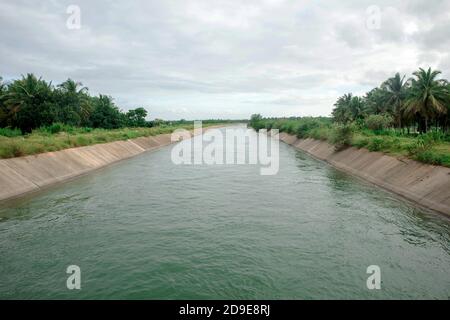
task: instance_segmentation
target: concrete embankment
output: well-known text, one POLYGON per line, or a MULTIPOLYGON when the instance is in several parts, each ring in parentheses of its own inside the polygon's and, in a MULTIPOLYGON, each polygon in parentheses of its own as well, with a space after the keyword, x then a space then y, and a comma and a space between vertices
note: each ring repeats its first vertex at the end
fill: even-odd
POLYGON ((369 181, 383 188, 393 192, 424 207, 437 211, 450 216, 450 169, 445 167, 429 165, 405 158, 398 158, 377 152, 371 152, 366 149, 359 149, 350 147, 338 152, 335 151, 334 146, 324 141, 309 139, 299 139, 295 136, 284 133, 280 133, 280 140, 308 153, 314 157, 327 162, 333 166, 339 169, 369 181))
MULTIPOLYGON (((162 134, 157 136, 143 137, 125 141, 118 141, 107 143, 75 148, 29 156, 0 160, 0 200, 18 197, 24 194, 38 190, 56 183, 68 180, 114 163, 137 155, 147 151, 153 150, 171 144, 171 134, 162 134)), ((213 127, 203 129, 206 130, 213 127)))

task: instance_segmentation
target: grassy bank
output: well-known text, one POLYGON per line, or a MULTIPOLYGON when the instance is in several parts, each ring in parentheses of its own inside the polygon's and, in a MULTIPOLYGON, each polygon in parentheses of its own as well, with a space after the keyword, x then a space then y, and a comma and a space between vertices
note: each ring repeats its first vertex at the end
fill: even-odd
POLYGON ((310 138, 328 141, 336 146, 336 149, 341 149, 347 146, 353 146, 359 148, 366 148, 371 151, 377 151, 396 156, 404 156, 425 163, 450 167, 450 136, 445 134, 440 131, 431 131, 425 134, 409 133, 405 130, 392 129, 374 130, 368 129, 363 123, 359 124, 341 125, 333 123, 331 118, 305 118, 273 119, 261 118, 255 117, 249 124, 257 130, 264 128, 267 129, 279 129, 280 131, 295 135, 299 138, 310 138))
MULTIPOLYGON (((170 133, 177 129, 183 128, 189 130, 193 129, 193 124, 184 123, 186 124, 168 125, 159 126, 148 128, 124 128, 108 130, 102 129, 82 128, 59 124, 54 125, 34 130, 31 134, 22 135, 20 130, 15 130, 0 128, 0 158, 9 158, 61 150, 74 147, 78 147, 121 140, 126 140, 141 137, 170 133)), ((221 124, 219 123, 203 123, 203 127, 221 124)))

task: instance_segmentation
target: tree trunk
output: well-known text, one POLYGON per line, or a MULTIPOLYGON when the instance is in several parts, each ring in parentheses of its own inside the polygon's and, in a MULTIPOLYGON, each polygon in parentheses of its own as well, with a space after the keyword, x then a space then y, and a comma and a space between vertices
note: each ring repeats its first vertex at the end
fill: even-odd
POLYGON ((418 124, 417 131, 420 133, 426 133, 427 131, 427 122, 425 118, 420 117, 418 120, 418 124))

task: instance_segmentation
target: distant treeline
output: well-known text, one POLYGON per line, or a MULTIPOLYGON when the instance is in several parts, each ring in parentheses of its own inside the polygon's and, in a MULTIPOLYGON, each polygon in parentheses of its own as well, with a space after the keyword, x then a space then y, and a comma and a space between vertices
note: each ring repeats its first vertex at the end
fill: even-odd
POLYGON ((360 148, 366 148, 371 151, 380 151, 396 155, 403 155, 422 162, 437 165, 442 165, 450 167, 450 86, 447 80, 437 78, 441 72, 421 69, 413 74, 414 77, 407 80, 398 73, 393 77, 383 82, 379 87, 375 88, 362 97, 347 94, 339 98, 332 113, 333 118, 323 117, 264 118, 259 114, 253 114, 248 124, 256 130, 265 129, 269 130, 274 129, 294 135, 302 139, 309 138, 325 140, 335 145, 336 150, 340 150, 349 146, 360 148))
POLYGON ((335 122, 343 124, 367 122, 370 126, 387 128, 392 127, 417 131, 425 134, 431 127, 447 132, 450 124, 450 85, 447 80, 438 78, 442 71, 420 69, 413 73, 413 77, 407 80, 398 73, 367 93, 362 97, 354 96, 350 93, 339 98, 332 113, 335 122))
MULTIPOLYGON (((54 86, 50 83, 30 73, 20 79, 5 83, 0 76, 0 128, 18 128, 24 133, 28 133, 37 128, 49 126, 56 123, 78 127, 113 129, 125 127, 150 127, 165 124, 173 125, 187 123, 187 120, 167 121, 157 119, 153 121, 147 121, 147 110, 141 107, 125 112, 121 111, 115 104, 112 97, 105 95, 93 96, 89 94, 88 88, 83 86, 82 83, 69 79, 58 85, 54 86)), ((224 123, 224 120, 205 120, 209 123, 224 123)))

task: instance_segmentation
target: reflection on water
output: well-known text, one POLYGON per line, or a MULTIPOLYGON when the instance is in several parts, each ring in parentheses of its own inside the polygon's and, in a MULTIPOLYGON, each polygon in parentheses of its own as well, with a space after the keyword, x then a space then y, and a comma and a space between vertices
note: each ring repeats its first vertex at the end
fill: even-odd
POLYGON ((142 155, 65 184, 56 186, 34 195, 2 204, 0 210, 0 298, 135 298, 201 299, 210 298, 251 299, 308 298, 436 298, 447 299, 450 295, 450 279, 447 273, 450 262, 450 225, 447 219, 414 207, 398 197, 336 170, 286 145, 280 144, 280 172, 275 176, 260 176, 258 166, 233 165, 219 166, 175 166, 170 161, 170 147, 142 155), (80 265, 82 272, 82 291, 67 291, 65 268, 71 264, 80 265), (373 264, 379 265, 382 273, 382 290, 372 292, 366 288, 366 267, 373 264))

